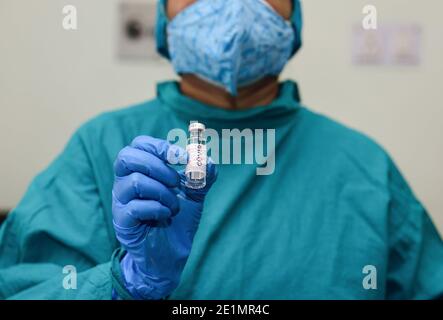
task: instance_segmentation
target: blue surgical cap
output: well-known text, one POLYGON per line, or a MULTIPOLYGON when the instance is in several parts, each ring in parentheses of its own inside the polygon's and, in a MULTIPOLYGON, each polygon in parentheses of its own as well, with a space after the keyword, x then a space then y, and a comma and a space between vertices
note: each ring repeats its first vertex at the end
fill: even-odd
MULTIPOLYGON (((156 43, 158 53, 169 60, 169 55, 167 43, 167 29, 168 19, 166 9, 166 4, 167 0, 158 0, 157 11, 157 17, 155 31, 156 43)), ((302 10, 300 0, 293 0, 293 12, 291 18, 291 22, 295 32, 295 38, 293 51, 292 55, 294 55, 300 48, 302 44, 302 39, 301 35, 302 27, 302 10)))

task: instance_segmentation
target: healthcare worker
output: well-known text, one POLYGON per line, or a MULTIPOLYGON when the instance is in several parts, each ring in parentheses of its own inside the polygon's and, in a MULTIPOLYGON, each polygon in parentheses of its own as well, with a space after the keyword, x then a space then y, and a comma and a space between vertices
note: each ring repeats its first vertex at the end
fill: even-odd
POLYGON ((297 86, 293 81, 277 82, 279 73, 301 45, 301 9, 299 0, 168 0, 158 5, 157 40, 159 52, 170 60, 182 80, 159 83, 156 99, 125 109, 101 115, 82 126, 53 163, 34 179, 22 200, 5 221, 0 234, 0 298, 17 299, 430 299, 443 295, 443 247, 441 239, 424 208, 415 197, 387 153, 370 139, 302 106, 297 86), (256 175, 257 165, 208 164, 207 186, 200 190, 191 190, 184 185, 183 173, 169 163, 171 159, 188 157, 184 150, 164 140, 172 128, 187 129, 190 120, 199 120, 214 130, 254 128, 275 129, 275 169, 272 175, 256 175))

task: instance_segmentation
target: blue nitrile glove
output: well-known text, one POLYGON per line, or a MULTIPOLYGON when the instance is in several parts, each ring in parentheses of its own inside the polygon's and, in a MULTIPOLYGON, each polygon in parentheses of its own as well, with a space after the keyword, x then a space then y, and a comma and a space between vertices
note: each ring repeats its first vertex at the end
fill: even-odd
POLYGON ((199 224, 205 196, 216 179, 216 168, 212 161, 208 159, 207 176, 207 184, 205 188, 198 190, 186 188, 184 184, 186 179, 183 171, 177 172, 166 163, 186 163, 187 155, 185 150, 168 142, 147 136, 141 136, 134 139, 131 145, 121 150, 114 164, 115 176, 113 191, 113 221, 117 238, 127 253, 121 262, 121 266, 126 288, 135 299, 161 299, 166 297, 178 286, 181 274, 191 250, 193 239, 199 224))

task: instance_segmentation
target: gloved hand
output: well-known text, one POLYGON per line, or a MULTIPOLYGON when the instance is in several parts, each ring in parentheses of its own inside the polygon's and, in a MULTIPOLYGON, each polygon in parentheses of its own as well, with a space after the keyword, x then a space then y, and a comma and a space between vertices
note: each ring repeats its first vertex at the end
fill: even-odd
POLYGON ((166 163, 186 163, 187 155, 185 150, 168 142, 147 136, 141 136, 134 139, 131 145, 121 150, 114 164, 115 178, 113 190, 113 221, 117 238, 127 253, 121 261, 121 265, 126 287, 135 299, 161 299, 167 297, 178 286, 181 274, 191 250, 193 239, 200 221, 205 196, 216 179, 216 169, 214 164, 209 158, 207 170, 207 184, 205 188, 199 190, 195 190, 185 187, 185 176, 183 171, 177 172, 166 163))

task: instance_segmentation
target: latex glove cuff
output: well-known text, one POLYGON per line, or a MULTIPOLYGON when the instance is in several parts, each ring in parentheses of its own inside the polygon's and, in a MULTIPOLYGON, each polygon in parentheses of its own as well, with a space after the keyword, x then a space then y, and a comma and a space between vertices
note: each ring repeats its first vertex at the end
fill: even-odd
POLYGON ((160 300, 165 298, 170 295, 177 285, 169 280, 163 280, 143 274, 128 253, 127 253, 121 261, 120 263, 126 288, 135 300, 160 300))

